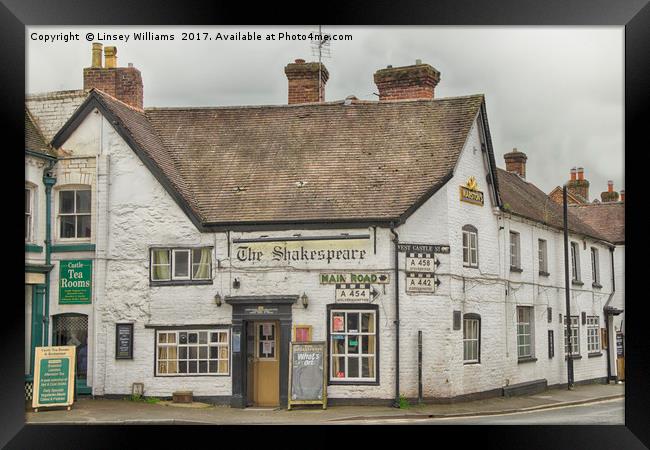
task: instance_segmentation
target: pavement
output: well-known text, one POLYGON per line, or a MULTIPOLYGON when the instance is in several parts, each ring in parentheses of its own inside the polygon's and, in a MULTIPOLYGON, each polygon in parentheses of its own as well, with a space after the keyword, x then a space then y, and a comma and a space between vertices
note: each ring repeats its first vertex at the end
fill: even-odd
POLYGON ((387 406, 329 406, 324 410, 319 406, 306 406, 290 410, 258 408, 237 409, 224 406, 196 403, 180 407, 168 401, 153 403, 138 401, 97 398, 80 398, 69 411, 61 409, 26 411, 26 424, 86 424, 90 425, 111 424, 204 424, 208 425, 279 424, 307 425, 314 424, 359 424, 372 420, 406 419, 415 421, 439 418, 472 417, 518 413, 600 402, 607 400, 624 398, 624 384, 592 384, 577 386, 572 390, 556 388, 532 395, 505 398, 499 397, 476 401, 445 404, 416 404, 404 409, 399 409, 387 406))

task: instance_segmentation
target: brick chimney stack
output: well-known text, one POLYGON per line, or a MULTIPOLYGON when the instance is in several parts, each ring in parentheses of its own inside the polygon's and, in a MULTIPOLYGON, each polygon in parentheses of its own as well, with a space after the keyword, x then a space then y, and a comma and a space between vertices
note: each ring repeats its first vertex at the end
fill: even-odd
POLYGON ((588 203, 589 201, 589 181, 584 178, 584 169, 581 167, 576 168, 571 168, 571 177, 567 184, 568 191, 573 195, 577 196, 583 200, 588 203))
POLYGON ((376 71, 374 75, 374 81, 379 91, 379 100, 434 99, 434 90, 440 80, 440 72, 435 69, 429 64, 422 64, 420 60, 416 60, 416 65, 397 67, 388 66, 387 68, 376 71))
POLYGON ((92 60, 91 67, 83 68, 83 89, 89 89, 96 88, 106 93, 139 110, 143 110, 143 84, 141 74, 139 70, 131 65, 128 67, 117 67, 117 47, 104 47, 104 53, 105 59, 103 67, 102 65, 101 54, 102 44, 98 43, 93 43, 92 48, 92 60))
POLYGON ((325 99, 325 85, 329 78, 329 73, 325 66, 316 62, 306 63, 304 59, 296 59, 294 63, 290 63, 285 67, 285 71, 288 81, 288 104, 314 103, 323 102, 325 99))
POLYGON ((613 185, 613 181, 609 179, 608 184, 608 190, 604 192, 601 193, 601 199, 603 203, 610 202, 617 202, 619 199, 619 194, 615 191, 614 190, 613 185))
POLYGON ((511 152, 504 154, 504 157, 506 165, 506 170, 509 172, 518 174, 521 178, 526 179, 526 167, 527 155, 524 153, 517 150, 517 148, 513 148, 511 152))
POLYGON ((620 192, 620 200, 621 202, 625 202, 625 191, 623 188, 620 192))

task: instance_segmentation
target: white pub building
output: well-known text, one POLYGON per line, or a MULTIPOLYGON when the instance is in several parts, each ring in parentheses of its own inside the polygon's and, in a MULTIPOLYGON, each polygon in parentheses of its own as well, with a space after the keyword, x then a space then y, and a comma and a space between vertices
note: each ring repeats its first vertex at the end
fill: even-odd
MULTIPOLYGON (((84 70, 84 98, 50 142, 62 159, 54 165, 57 179, 69 178, 73 197, 53 196, 53 225, 63 220, 76 245, 73 261, 92 261, 90 304, 60 307, 57 295, 50 295, 51 313, 73 312, 89 317, 86 384, 95 396, 129 396, 135 383, 142 383, 147 396, 170 397, 175 391, 192 391, 194 398, 235 406, 287 406, 289 341, 326 341, 328 358, 327 393, 330 404, 388 404, 401 397, 434 401, 516 394, 567 383, 567 357, 573 358, 576 382, 601 382, 616 378, 612 336, 608 336, 604 308, 613 293, 611 244, 570 211, 571 317, 566 318, 562 208, 525 178, 526 155, 515 151, 506 155, 507 171, 496 167, 483 95, 433 98, 441 74, 428 64, 380 69, 374 75, 379 101, 363 101, 351 96, 341 101, 323 101, 329 74, 324 66, 299 60, 286 66, 289 104, 273 106, 143 108, 143 80, 135 67, 117 67, 115 47, 107 47, 104 65, 99 44, 94 45, 93 66, 84 70), (74 172, 92 168, 89 178, 75 178, 74 172), (89 163, 73 168, 75 157, 89 163), (422 371, 417 371, 420 338, 422 371), (566 337, 566 319, 572 326, 566 337)), ((53 260, 52 291, 59 291, 59 261, 53 260)))

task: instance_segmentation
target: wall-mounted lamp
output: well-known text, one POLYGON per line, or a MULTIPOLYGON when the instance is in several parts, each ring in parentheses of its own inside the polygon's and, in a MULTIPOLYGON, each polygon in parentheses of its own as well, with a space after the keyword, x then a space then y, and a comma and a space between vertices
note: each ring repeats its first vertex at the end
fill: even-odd
POLYGON ((306 293, 302 293, 304 294, 301 297, 301 301, 304 308, 307 308, 308 306, 308 295, 307 297, 306 293))
POLYGON ((214 296, 215 302, 215 303, 219 308, 222 304, 222 298, 220 294, 218 293, 214 296))
POLYGON ((233 288, 238 289, 240 286, 240 282, 238 278, 235 278, 233 282, 233 288))

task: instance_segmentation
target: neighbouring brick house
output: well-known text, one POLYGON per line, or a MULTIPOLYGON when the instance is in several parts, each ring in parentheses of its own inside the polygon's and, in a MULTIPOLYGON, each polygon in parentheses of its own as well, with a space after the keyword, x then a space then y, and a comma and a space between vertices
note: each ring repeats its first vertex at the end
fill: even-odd
MULTIPOLYGON (((422 396, 440 401, 494 395, 566 382, 563 325, 564 298, 561 208, 525 178, 525 154, 505 171, 496 167, 483 95, 446 98, 433 97, 440 73, 425 63, 376 71, 380 100, 325 101, 324 89, 330 75, 324 67, 298 59, 284 68, 288 79, 289 105, 225 107, 143 107, 142 87, 123 89, 116 85, 122 78, 100 73, 83 79, 90 93, 50 141, 60 154, 95 162, 91 179, 93 284, 88 379, 94 395, 128 395, 134 383, 144 383, 145 395, 171 396, 174 391, 191 390, 195 397, 239 407, 250 405, 287 405, 288 344, 304 331, 309 340, 327 342, 329 371, 326 376, 329 402, 363 404, 394 401, 399 395, 418 397, 418 332, 423 332, 422 396), (117 329, 131 329, 133 346, 125 354, 117 341, 117 329)), ((570 212, 573 268, 571 335, 566 345, 575 361, 576 381, 601 380, 608 376, 601 338, 605 300, 612 290, 606 254, 613 245, 604 236, 570 212), (603 255, 596 269, 599 280, 589 278, 587 246, 603 255)), ((93 68, 83 73, 120 72, 109 50, 107 67, 101 67, 101 48, 93 45, 93 68)))

